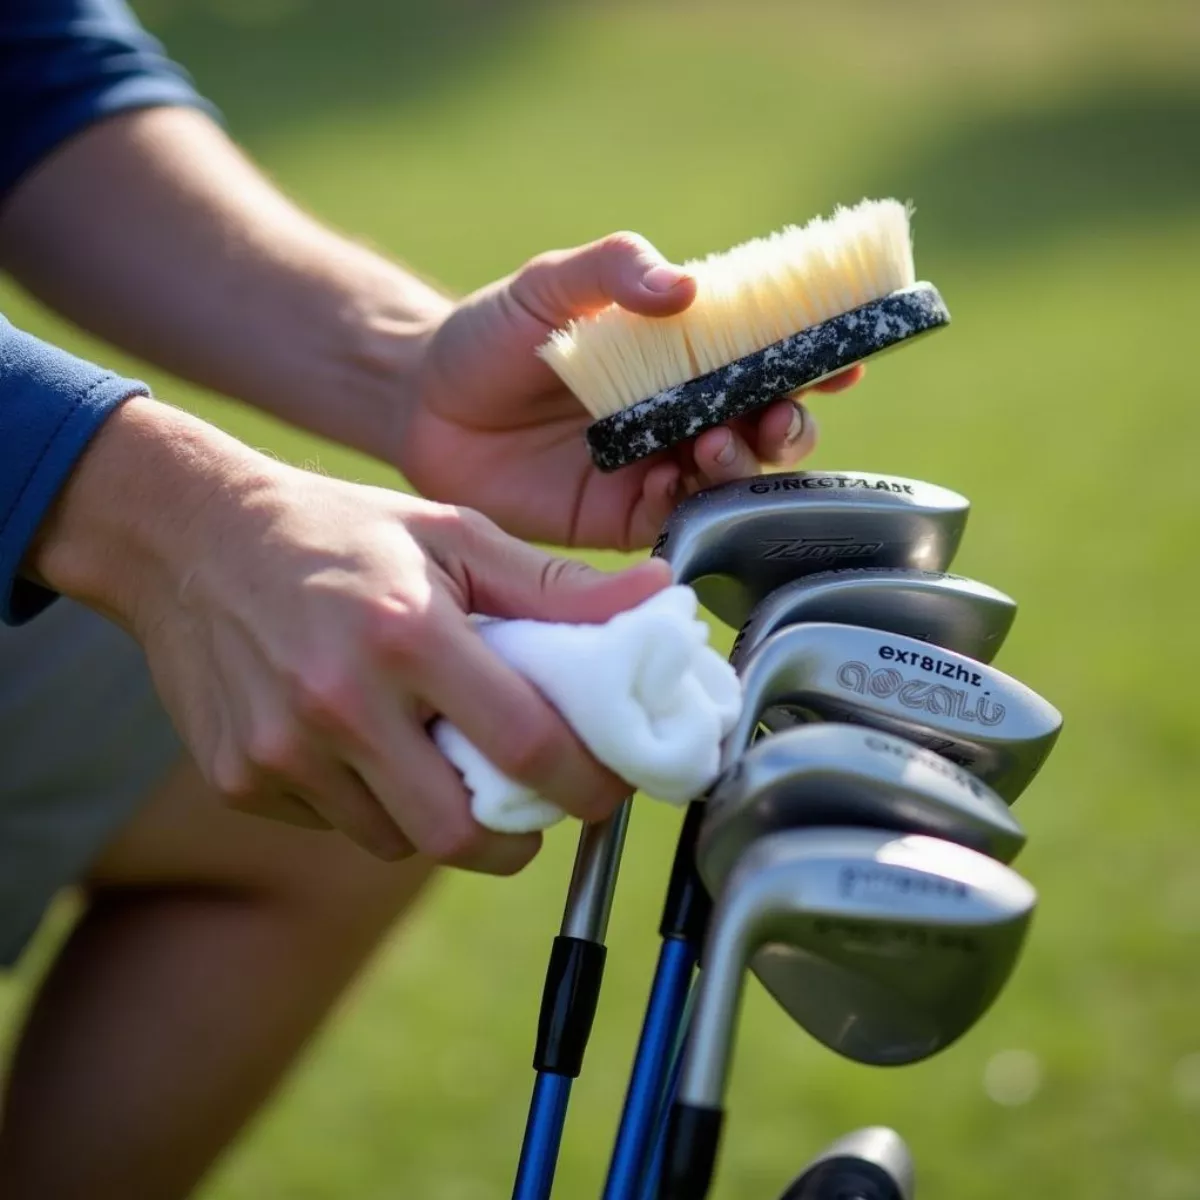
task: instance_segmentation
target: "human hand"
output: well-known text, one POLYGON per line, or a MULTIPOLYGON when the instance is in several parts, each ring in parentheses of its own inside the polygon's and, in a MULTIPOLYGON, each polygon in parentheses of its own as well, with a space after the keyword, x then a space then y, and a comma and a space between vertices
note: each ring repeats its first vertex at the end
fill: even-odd
MULTIPOLYGON (((540 255, 512 276, 482 289, 459 304, 430 334, 418 379, 416 402, 404 413, 396 463, 421 494, 480 509, 516 536, 565 545, 628 549, 650 545, 675 504, 698 489, 757 473, 764 467, 792 468, 816 446, 816 421, 798 401, 783 399, 729 425, 707 431, 692 442, 608 475, 593 466, 582 433, 592 417, 534 352, 565 321, 615 303, 646 316, 665 316, 683 310, 695 298, 695 282, 638 235, 621 232, 581 248, 540 255)), ((863 372, 859 366, 817 386, 820 391, 837 391, 855 382, 863 372)))
POLYGON ((568 622, 597 622, 637 604, 669 583, 669 570, 656 561, 614 576, 544 553, 511 538, 475 513, 301 471, 259 455, 199 421, 137 398, 109 418, 69 484, 62 508, 42 539, 37 569, 50 584, 108 608, 144 646, 161 696, 205 779, 236 809, 338 828, 376 855, 390 860, 415 850, 441 862, 497 874, 519 869, 537 852, 538 837, 490 835, 473 821, 463 783, 426 732, 434 715, 444 716, 503 772, 579 818, 596 820, 609 814, 631 790, 594 760, 539 691, 490 651, 467 619, 470 612, 568 622))

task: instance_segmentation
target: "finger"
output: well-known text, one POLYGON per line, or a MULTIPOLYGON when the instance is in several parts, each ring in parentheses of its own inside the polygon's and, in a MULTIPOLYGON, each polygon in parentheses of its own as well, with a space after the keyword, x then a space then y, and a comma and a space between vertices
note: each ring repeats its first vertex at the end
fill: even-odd
POLYGON ((693 451, 699 482, 706 487, 760 474, 760 465, 754 453, 741 435, 729 426, 722 426, 705 431, 694 442, 693 451))
POLYGON ((300 827, 327 831, 333 829, 333 825, 312 808, 307 802, 298 795, 287 793, 280 793, 275 795, 261 798, 252 805, 239 809, 244 813, 261 817, 300 827))
POLYGON ((575 317, 600 310, 614 303, 635 313, 650 316, 664 316, 680 312, 694 300, 697 291, 694 277, 682 268, 669 263, 643 236, 623 231, 578 248, 550 252, 533 259, 514 276, 510 285, 511 296, 547 325, 558 326, 575 317))
POLYGON ((642 502, 631 532, 631 539, 637 544, 648 544, 652 542, 670 514, 686 494, 683 486, 681 466, 675 461, 664 461, 651 468, 644 478, 642 488, 642 502))
POLYGON ((755 433, 755 445, 758 458, 771 466, 786 468, 794 466, 815 449, 819 432, 817 422, 808 409, 798 401, 783 401, 772 405, 764 411, 759 419, 755 433))
POLYGON ((847 389, 860 381, 865 374, 866 369, 865 364, 859 363, 813 386, 815 390, 826 393, 836 393, 847 389))
POLYGON ((289 768, 289 782, 285 789, 259 791, 256 795, 231 800, 230 805, 239 811, 284 819, 280 814, 287 812, 293 819, 290 823, 306 823, 313 827, 336 828, 373 856, 386 861, 395 861, 411 855, 414 847, 396 823, 353 771, 319 761, 314 757, 289 768), (296 820, 305 806, 321 824, 296 820), (303 783, 290 782, 302 778, 303 783))
POLYGON ((533 859, 541 845, 540 835, 501 835, 486 830, 472 818, 469 798, 457 773, 421 728, 407 720, 389 727, 389 737, 372 747, 373 752, 356 763, 357 769, 393 819, 405 829, 417 849, 432 860, 461 869, 496 875, 513 875, 533 859))
POLYGON ((535 790, 537 794, 571 814, 591 821, 607 817, 633 790, 591 756, 566 722, 532 684, 502 661, 485 643, 460 612, 449 612, 427 632, 428 653, 420 662, 409 662, 408 672, 417 692, 457 727, 468 740, 504 775, 535 790))
POLYGON ((472 514, 458 526, 455 544, 442 553, 454 560, 442 563, 463 583, 467 611, 503 617, 574 623, 599 623, 644 601, 673 582, 669 568, 658 560, 649 560, 617 573, 602 572, 578 560, 551 555, 518 539, 510 538, 491 522, 472 514))

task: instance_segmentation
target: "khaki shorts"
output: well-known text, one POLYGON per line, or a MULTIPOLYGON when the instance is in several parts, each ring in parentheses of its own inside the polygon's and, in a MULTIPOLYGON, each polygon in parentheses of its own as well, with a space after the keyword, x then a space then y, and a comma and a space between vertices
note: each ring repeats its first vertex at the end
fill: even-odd
POLYGON ((183 749, 154 692, 145 660, 135 642, 112 624, 72 602, 59 600, 27 625, 0 628, 0 967, 15 963, 57 892, 84 877, 92 861, 126 824, 183 749))

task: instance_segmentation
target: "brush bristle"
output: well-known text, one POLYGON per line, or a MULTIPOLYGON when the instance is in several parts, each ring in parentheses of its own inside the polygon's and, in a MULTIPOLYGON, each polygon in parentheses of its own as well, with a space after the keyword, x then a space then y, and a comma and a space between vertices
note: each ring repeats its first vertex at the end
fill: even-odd
POLYGON ((865 200, 850 208, 838 208, 831 217, 816 219, 684 264, 697 280, 697 298, 682 314, 663 318, 643 317, 614 306, 555 331, 538 353, 596 418, 616 413, 652 395, 702 375, 838 315, 916 283, 908 207, 896 200, 865 200))

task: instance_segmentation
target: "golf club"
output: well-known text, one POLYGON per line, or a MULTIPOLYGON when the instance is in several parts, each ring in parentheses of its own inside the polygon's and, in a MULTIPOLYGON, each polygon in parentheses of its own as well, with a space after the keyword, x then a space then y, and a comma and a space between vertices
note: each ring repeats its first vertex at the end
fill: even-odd
MULTIPOLYGON (((668 520, 653 552, 670 563, 678 582, 693 584, 701 601, 720 618, 736 628, 755 604, 781 585, 828 570, 831 563, 852 562, 863 568, 884 567, 936 572, 948 567, 961 539, 970 506, 965 497, 925 482, 860 472, 797 472, 739 481, 703 491, 683 502, 668 520)), ((649 1147, 650 1131, 703 931, 709 903, 690 863, 700 815, 693 803, 684 822, 660 928, 663 941, 603 1195, 605 1200, 632 1200, 637 1195, 649 1147)), ((613 871, 607 885, 613 889, 619 855, 608 855, 613 871)), ((532 1192, 521 1200, 537 1200, 532 1192)))
POLYGON ((727 625, 739 629, 757 603, 791 580, 838 565, 899 567, 935 571, 945 570, 957 549, 967 520, 969 502, 957 493, 927 482, 869 473, 804 471, 738 480, 702 491, 682 502, 667 519, 653 551, 672 566, 677 581, 692 583, 702 604, 727 625))
POLYGON ((899 1134, 887 1127, 868 1127, 848 1134, 829 1145, 789 1186, 779 1200, 915 1200, 915 1170, 911 1152, 899 1134))
POLYGON ((785 628, 764 640, 743 664, 744 707, 738 723, 725 741, 725 767, 752 741, 762 713, 773 706, 786 707, 806 719, 865 725, 906 738, 969 770, 1011 803, 1031 782, 1052 748, 1061 728, 1061 714, 1030 688, 992 666, 904 636, 842 624, 812 623, 785 628))
POLYGON ((1035 890, 1010 868, 969 848, 925 836, 864 829, 785 830, 753 843, 737 864, 717 902, 706 939, 693 1023, 685 1054, 678 1096, 671 1108, 660 1195, 663 1200, 704 1200, 716 1162, 724 1092, 746 965, 754 958, 777 998, 810 1034, 842 1055, 867 1064, 897 1064, 918 1061, 948 1047, 980 1019, 998 995, 1016 963, 1036 901, 1035 890))
POLYGON ((984 662, 991 662, 1002 645, 1016 616, 1017 603, 1001 591, 964 576, 906 568, 867 567, 824 571, 798 579, 777 589, 757 604, 738 634, 729 659, 736 669, 769 635, 789 625, 815 621, 857 625, 916 638, 984 662))
POLYGON ((812 723, 758 741, 722 775, 708 795, 696 850, 697 868, 711 896, 717 896, 742 853, 759 838, 781 830, 821 826, 864 827, 927 835, 962 844, 1009 864, 1024 845, 1025 835, 1002 799, 978 779, 936 755, 905 740, 858 726, 812 723))

